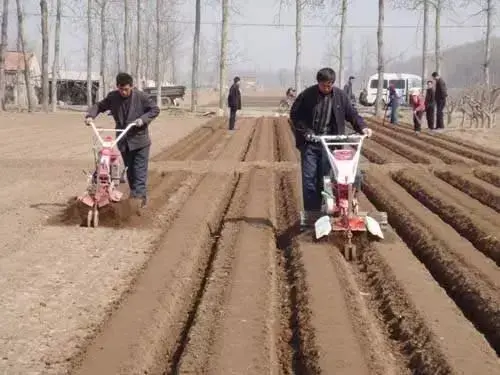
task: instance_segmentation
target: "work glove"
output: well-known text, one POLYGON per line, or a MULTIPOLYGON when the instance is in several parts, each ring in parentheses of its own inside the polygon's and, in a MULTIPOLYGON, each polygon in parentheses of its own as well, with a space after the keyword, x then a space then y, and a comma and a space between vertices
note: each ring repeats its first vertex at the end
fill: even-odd
POLYGON ((135 122, 137 127, 141 127, 144 126, 144 121, 140 118, 138 118, 135 122))
POLYGON ((372 136, 372 132, 373 133, 371 129, 367 128, 365 128, 361 131, 363 131, 363 134, 367 136, 368 138, 372 136))
POLYGON ((314 133, 311 132, 307 132, 305 135, 305 140, 309 142, 313 142, 315 141, 313 137, 314 137, 314 133))
POLYGON ((90 126, 92 124, 93 120, 91 117, 86 117, 84 121, 85 125, 90 126))

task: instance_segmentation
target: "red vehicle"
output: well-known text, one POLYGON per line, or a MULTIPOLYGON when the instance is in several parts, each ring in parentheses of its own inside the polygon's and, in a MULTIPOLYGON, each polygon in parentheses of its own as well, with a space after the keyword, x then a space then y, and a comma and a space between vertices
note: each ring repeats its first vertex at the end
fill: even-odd
POLYGON ((131 123, 124 129, 111 129, 97 128, 94 123, 90 123, 94 134, 94 142, 93 146, 95 167, 93 173, 89 174, 88 179, 88 187, 84 194, 77 199, 90 208, 87 215, 87 227, 98 227, 99 221, 99 209, 113 202, 117 202, 121 200, 123 193, 117 189, 120 183, 124 182, 125 168, 121 155, 116 146, 119 142, 136 123, 131 123), (109 136, 102 138, 100 133, 109 132, 120 133, 113 141, 113 137, 109 136))
POLYGON ((354 232, 368 232, 383 239, 382 226, 387 224, 387 214, 382 212, 376 212, 369 216, 367 212, 360 212, 358 203, 354 197, 354 184, 361 154, 362 145, 366 135, 352 135, 337 135, 315 136, 315 140, 321 143, 331 167, 330 174, 323 177, 324 189, 322 193, 323 199, 322 213, 326 215, 321 217, 315 222, 315 231, 316 239, 326 236, 332 232, 342 236, 344 240, 343 252, 346 260, 353 260, 357 258, 356 247, 352 241, 354 232))

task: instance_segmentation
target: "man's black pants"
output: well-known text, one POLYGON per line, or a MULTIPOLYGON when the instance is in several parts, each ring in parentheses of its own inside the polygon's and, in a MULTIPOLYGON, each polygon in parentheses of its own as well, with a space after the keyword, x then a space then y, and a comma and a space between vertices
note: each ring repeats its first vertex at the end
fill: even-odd
POLYGON ((429 129, 434 129, 434 120, 435 110, 434 106, 428 106, 426 109, 426 117, 427 125, 429 129))
POLYGON ((122 156, 124 163, 127 168, 127 178, 130 189, 130 196, 133 198, 141 198, 146 200, 147 196, 147 188, 148 166, 150 149, 150 145, 143 148, 133 150, 129 150, 127 145, 126 149, 121 151, 122 156))
POLYGON ((417 112, 413 114, 414 131, 419 132, 421 131, 421 124, 423 117, 423 112, 417 112))
POLYGON ((237 109, 235 108, 230 108, 229 125, 229 130, 233 130, 235 126, 236 119, 236 115, 237 109))
MULTIPOLYGON (((320 211, 321 209, 322 198, 321 193, 324 189, 323 182, 323 177, 331 172, 331 167, 326 154, 323 150, 323 146, 318 143, 305 143, 300 149, 301 158, 302 180, 303 202, 305 212, 306 211, 320 211)), ((359 169, 356 176, 355 187, 359 192, 361 186, 361 175, 359 169)))
POLYGON ((436 128, 439 129, 444 129, 444 113, 443 113, 446 102, 446 101, 447 100, 443 99, 442 100, 436 101, 436 128))

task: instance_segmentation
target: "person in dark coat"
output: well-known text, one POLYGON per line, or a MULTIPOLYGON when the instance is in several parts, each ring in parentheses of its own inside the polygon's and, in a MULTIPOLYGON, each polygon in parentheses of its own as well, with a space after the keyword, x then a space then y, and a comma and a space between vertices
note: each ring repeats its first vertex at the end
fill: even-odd
MULTIPOLYGON (((330 172, 330 164, 321 144, 313 140, 313 135, 345 135, 346 128, 345 121, 349 121, 356 132, 370 136, 371 132, 363 119, 353 107, 345 92, 334 86, 335 78, 335 72, 330 68, 324 68, 318 71, 316 78, 317 84, 309 87, 299 94, 290 111, 290 122, 295 136, 296 146, 300 152, 301 158, 303 201, 304 207, 303 222, 309 222, 309 215, 314 218, 321 209, 322 200, 321 193, 323 189, 323 177, 330 172)), ((356 184, 356 190, 360 190, 361 176, 358 170, 356 184)))
POLYGON ((349 99, 350 99, 353 106, 356 104, 356 98, 353 92, 353 82, 355 79, 355 77, 354 76, 350 76, 347 83, 346 83, 344 87, 344 91, 349 99))
POLYGON ((446 84, 437 72, 433 72, 432 75, 435 81, 435 92, 436 114, 436 130, 440 130, 444 129, 444 110, 446 103, 447 96, 448 96, 446 84))
POLYGON ((233 83, 230 88, 228 96, 228 106, 230 111, 229 122, 229 130, 234 130, 236 119, 236 114, 238 110, 241 110, 241 95, 239 87, 240 81, 240 77, 236 77, 233 79, 233 83))
POLYGON ((127 168, 127 178, 130 189, 130 195, 138 210, 146 206, 147 198, 147 183, 148 165, 151 141, 148 128, 149 124, 159 115, 160 109, 148 95, 134 87, 132 76, 127 73, 119 73, 116 77, 117 89, 111 92, 101 101, 89 109, 85 117, 85 122, 88 126, 99 114, 109 110, 114 119, 117 129, 125 129, 129 123, 136 122, 136 126, 130 129, 128 133, 117 145, 121 153, 124 163, 127 168))
POLYGON ((389 101, 387 105, 387 107, 391 107, 390 119, 390 123, 396 125, 398 125, 398 118, 400 102, 400 98, 395 88, 394 84, 390 84, 389 87, 389 101))
POLYGON ((425 98, 425 105, 426 117, 427 125, 429 130, 434 130, 435 103, 435 95, 433 82, 434 81, 431 80, 427 81, 427 88, 425 98))

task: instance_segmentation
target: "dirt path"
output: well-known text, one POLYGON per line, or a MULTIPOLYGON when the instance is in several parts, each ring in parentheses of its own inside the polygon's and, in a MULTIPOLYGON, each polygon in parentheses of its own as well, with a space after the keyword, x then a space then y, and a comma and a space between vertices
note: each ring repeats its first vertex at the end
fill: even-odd
MULTIPOLYGON (((78 159, 74 159, 73 164, 60 163, 44 165, 45 156, 34 162, 31 147, 19 148, 11 154, 2 154, 2 164, 9 167, 2 171, 5 178, 12 178, 12 187, 0 203, 0 269, 2 273, 0 300, 3 307, 0 345, 3 357, 0 368, 8 373, 51 372, 58 373, 68 364, 67 359, 80 350, 81 346, 99 325, 128 288, 131 281, 150 255, 150 242, 158 234, 153 230, 125 232, 102 228, 91 235, 87 230, 77 227, 47 225, 47 221, 66 207, 67 199, 84 189, 85 179, 81 171, 91 164, 89 129, 82 124, 80 116, 61 114, 54 115, 16 115, 16 121, 2 124, 2 130, 10 132, 15 128, 21 139, 26 139, 34 132, 39 131, 35 149, 43 148, 48 154, 59 148, 61 139, 68 142, 69 151, 75 146, 87 152, 78 159), (69 139, 66 128, 77 124, 69 139), (38 119, 38 125, 31 127, 33 119, 38 119)), ((167 119, 167 124, 163 126, 161 118, 156 123, 163 137, 153 139, 156 150, 177 140, 184 134, 199 125, 200 120, 167 119)), ((163 213, 167 220, 175 210, 175 201, 163 213)), ((1 142, 13 144, 3 137, 1 142)))
MULTIPOLYGON (((179 142, 166 149, 160 143, 155 147, 150 176, 150 206, 148 214, 137 218, 123 204, 114 205, 106 225, 93 231, 78 226, 78 214, 67 201, 75 192, 74 181, 88 163, 87 142, 40 140, 48 152, 37 151, 23 159, 11 147, 3 160, 12 183, 0 182, 0 257, 2 318, 5 323, 0 329, 1 368, 5 373, 156 374, 338 374, 499 374, 500 341, 500 273, 495 229, 500 223, 497 201, 498 173, 489 166, 498 156, 472 148, 462 152, 463 145, 441 138, 429 143, 426 136, 416 140, 408 129, 383 129, 367 142, 364 189, 361 199, 362 210, 379 209, 388 213, 391 226, 385 229, 385 239, 377 242, 366 236, 355 237, 361 258, 347 263, 338 249, 339 239, 312 241, 312 232, 299 232, 298 220, 301 204, 299 156, 286 118, 239 118, 237 131, 226 132, 223 120, 213 119, 197 129, 176 129, 179 142)), ((57 135, 76 116, 62 115, 59 124, 46 125, 58 117, 50 115, 24 138, 26 147, 38 137, 57 135)), ((155 137, 172 140, 173 119, 165 126, 154 127, 155 137)), ((73 134, 88 134, 83 126, 73 134)))
POLYGON ((497 291, 500 286, 500 272, 493 262, 487 259, 472 246, 469 242, 462 238, 450 227, 446 225, 437 217, 418 203, 405 191, 394 183, 390 182, 389 177, 384 178, 367 172, 365 190, 367 195, 379 209, 387 212, 390 216, 390 223, 411 247, 412 251, 427 267, 435 279, 449 294, 464 313, 486 337, 494 349, 499 350, 499 300, 497 291))
POLYGON ((435 170, 434 173, 437 177, 487 206, 500 213, 500 188, 492 185, 474 176, 474 174, 470 172, 461 172, 456 173, 452 171, 442 170, 435 170))
POLYGON ((467 239, 478 249, 500 265, 500 240, 497 236, 497 232, 500 225, 500 216, 494 211, 476 201, 468 199, 465 194, 451 187, 442 181, 437 179, 433 175, 420 171, 402 170, 393 174, 393 179, 406 189, 409 193, 456 230, 462 236, 467 239))
POLYGON ((404 157, 384 146, 373 141, 374 140, 367 139, 365 142, 365 146, 362 151, 363 156, 365 156, 369 161, 377 164, 396 163, 408 163, 412 161, 404 157))

